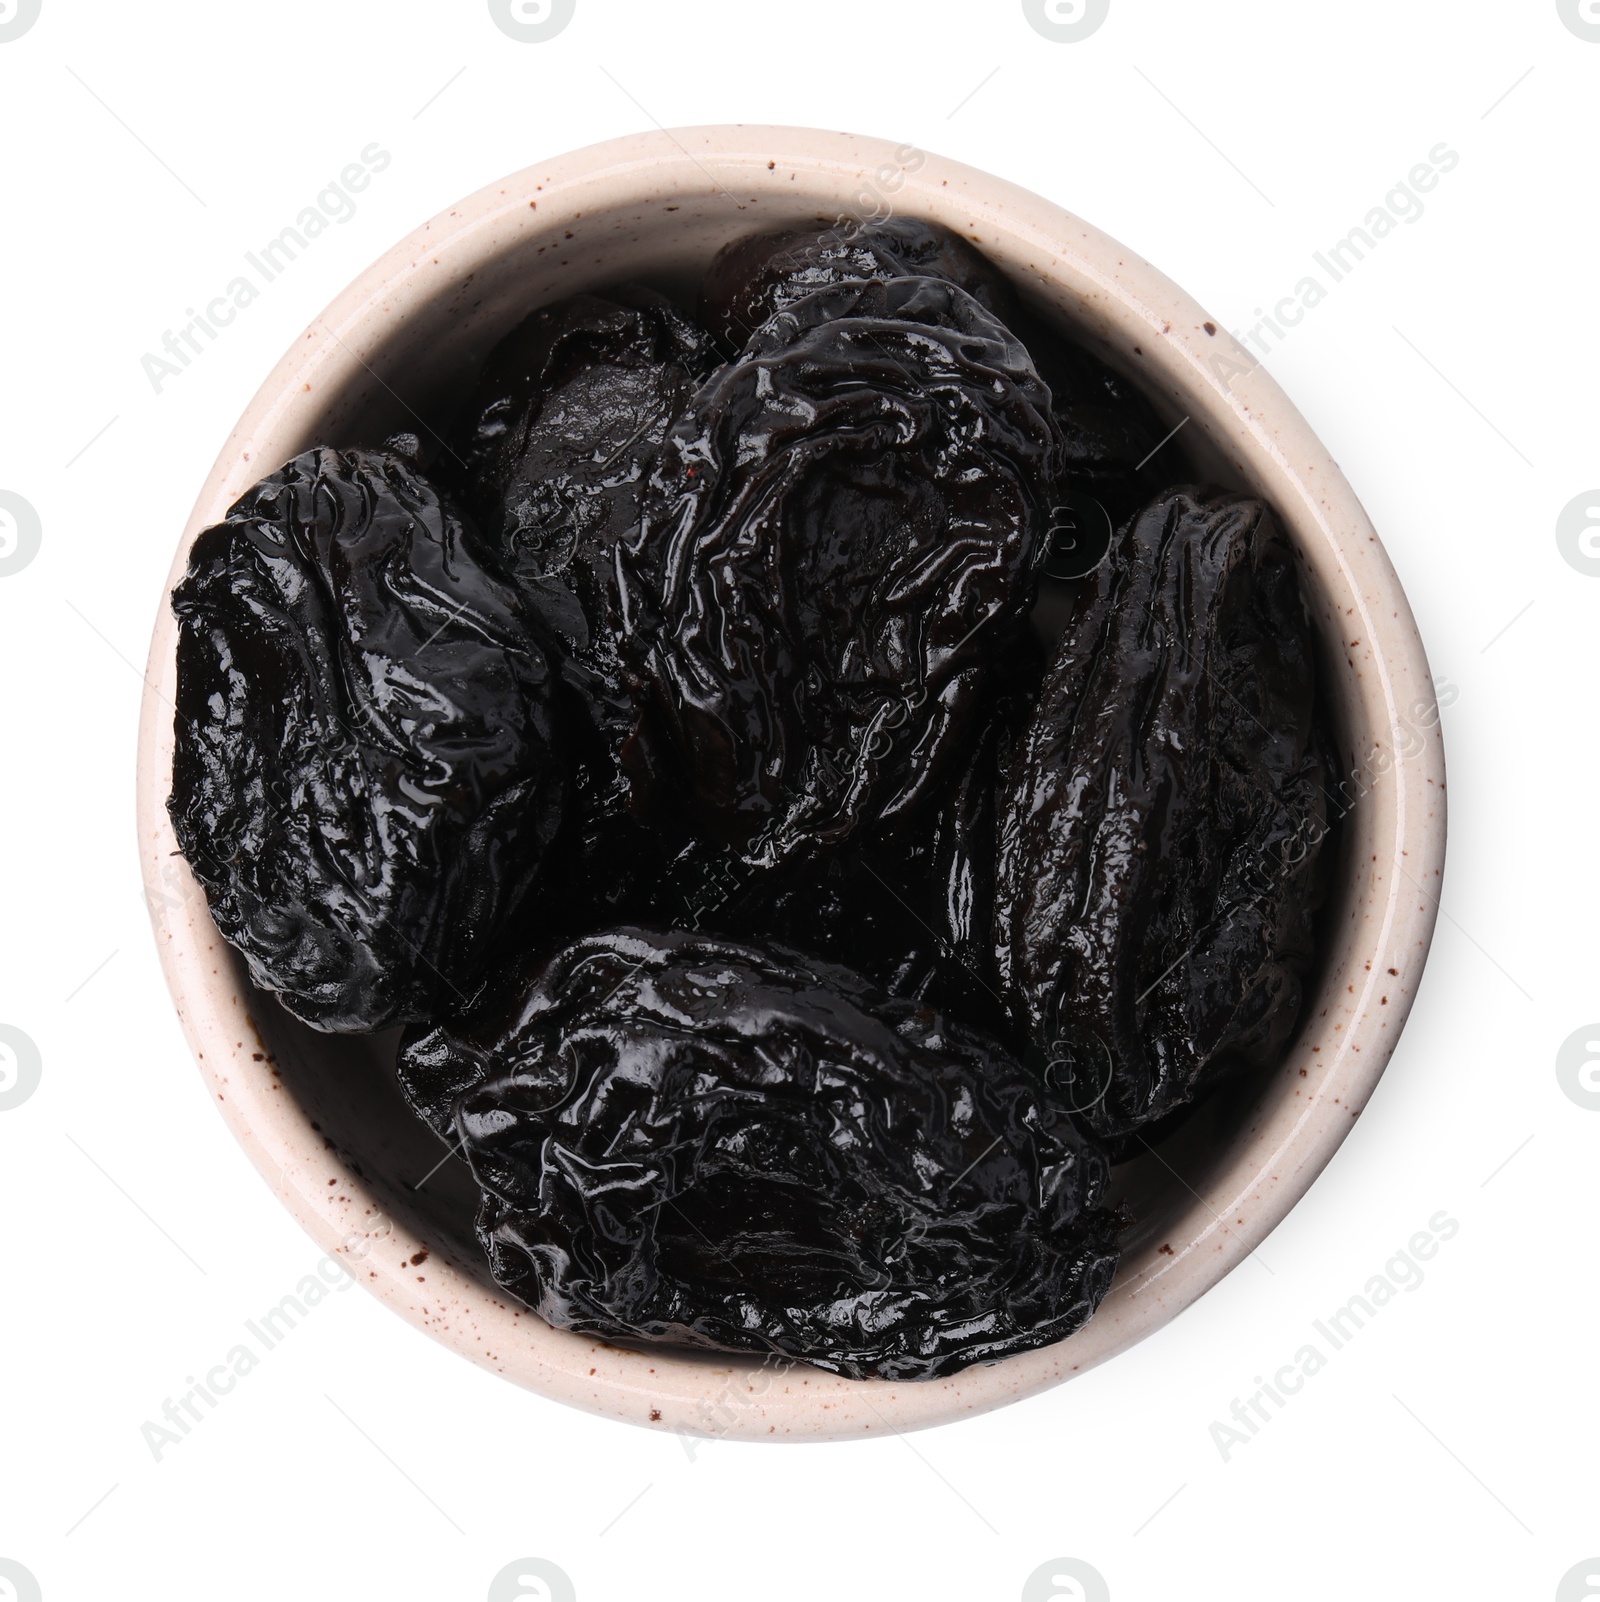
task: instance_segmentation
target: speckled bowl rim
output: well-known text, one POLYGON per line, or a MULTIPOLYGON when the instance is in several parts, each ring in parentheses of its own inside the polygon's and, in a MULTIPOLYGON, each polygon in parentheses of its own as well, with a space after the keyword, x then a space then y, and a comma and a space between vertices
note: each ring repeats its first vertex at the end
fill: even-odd
MULTIPOLYGON (((1301 1076, 1294 1096, 1242 1132, 1165 1237, 1128 1257, 1095 1320, 1066 1342, 933 1383, 851 1382, 818 1372, 623 1351, 551 1328, 436 1258, 424 1289, 406 1260, 430 1244, 390 1218, 259 1060, 243 1018, 253 998, 241 987, 199 895, 151 897, 161 961, 184 1030, 225 1120, 274 1191, 320 1246, 350 1263, 360 1284, 442 1343, 527 1388, 583 1409, 664 1429, 765 1440, 863 1437, 955 1420, 1040 1391, 1109 1358, 1172 1319, 1247 1256, 1297 1202, 1343 1140, 1386 1066, 1415 993, 1433 929, 1445 838, 1443 751, 1435 729, 1417 753, 1415 729, 1435 703, 1427 664, 1402 587, 1348 482, 1278 386, 1174 284, 1107 236, 1034 194, 956 162, 873 139, 805 129, 729 126, 650 132, 576 151, 494 183, 417 230, 361 275, 296 341, 234 427, 199 497, 167 581, 178 581, 190 544, 266 467, 284 459, 314 387, 348 382, 384 330, 511 241, 532 233, 558 240, 576 217, 627 201, 643 209, 717 189, 740 198, 751 230, 761 226, 762 205, 791 206, 799 194, 840 215, 857 212, 861 196, 893 192, 895 210, 941 220, 977 241, 1040 294, 1060 300, 1175 410, 1183 405, 1248 482, 1269 498, 1333 602, 1323 625, 1338 630, 1354 749, 1370 750, 1374 781, 1357 812, 1351 927, 1335 932, 1335 960, 1283 1074, 1301 1076), (370 1197, 356 1225, 345 1191, 370 1197)), ((164 804, 170 780, 176 630, 163 594, 151 647, 138 750, 138 833, 147 885, 171 886, 178 858, 164 804)))

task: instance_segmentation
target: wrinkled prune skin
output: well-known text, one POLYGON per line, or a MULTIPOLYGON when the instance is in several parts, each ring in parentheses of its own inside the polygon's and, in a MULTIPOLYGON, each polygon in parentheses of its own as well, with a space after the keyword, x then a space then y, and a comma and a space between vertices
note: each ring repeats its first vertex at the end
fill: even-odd
POLYGON ((708 270, 702 290, 703 317, 711 331, 737 347, 771 316, 815 291, 849 281, 894 276, 927 276, 946 279, 970 293, 1024 344, 1052 395, 1052 412, 1063 439, 1062 457, 1051 475, 1056 498, 1072 490, 1098 499, 1116 528, 1165 486, 1191 476, 1181 439, 1163 443, 1169 431, 1143 393, 1098 357, 1022 302, 1010 280, 974 246, 942 226, 913 218, 893 217, 870 223, 844 222, 832 229, 752 235, 724 247, 708 270))
POLYGON ((649 872, 654 850, 622 766, 621 752, 635 734, 639 711, 618 657, 620 625, 615 546, 638 523, 640 495, 663 438, 693 390, 714 365, 713 342, 660 296, 637 286, 621 286, 602 296, 583 294, 534 312, 490 353, 454 448, 464 503, 499 553, 545 633, 559 667, 575 761, 565 836, 554 857, 553 902, 605 921, 625 901, 629 882, 649 872))
POLYGON ((459 1142, 483 1193, 478 1228, 498 1283, 554 1325, 592 1335, 736 1352, 781 1353, 851 1378, 929 1379, 1059 1340, 1085 1323, 1109 1286, 1116 1260, 1116 1219, 1100 1205, 1109 1170, 1101 1153, 1071 1123, 1042 1109, 1033 1082, 989 1040, 916 1003, 888 998, 855 974, 775 947, 765 950, 691 934, 622 929, 579 940, 529 968, 512 970, 468 1017, 406 1037, 399 1072, 410 1101, 446 1139, 459 1142))
POLYGON ((327 1031, 364 1031, 432 1015, 470 995, 505 923, 528 893, 559 820, 564 786, 552 726, 553 675, 508 580, 495 572, 476 534, 404 457, 382 451, 311 449, 259 483, 196 540, 171 605, 180 624, 171 817, 180 848, 204 888, 218 931, 245 956, 252 978, 306 1023, 327 1031))
POLYGON ((1012 325, 1019 302, 1008 280, 973 246, 942 226, 914 218, 892 217, 870 223, 849 221, 825 230, 797 230, 748 236, 723 247, 708 269, 702 284, 702 315, 707 327, 736 351, 772 316, 814 292, 855 280, 915 276, 942 278, 966 291, 1003 324, 1012 325))
POLYGON ((696 839, 683 848, 638 908, 637 922, 664 923, 742 940, 772 940, 859 971, 893 996, 918 999, 997 1036, 1010 1028, 995 969, 992 926, 997 791, 1017 738, 1031 714, 1045 663, 1041 646, 1025 635, 1009 658, 993 665, 997 684, 984 711, 970 758, 911 825, 816 858, 797 859, 770 871, 744 862, 724 848, 696 839))
POLYGON ((581 295, 535 312, 494 349, 486 364, 458 444, 463 501, 544 624, 564 646, 564 672, 582 697, 596 727, 624 738, 634 723, 614 645, 621 625, 613 556, 616 545, 638 523, 640 495, 662 440, 690 394, 713 365, 710 340, 676 313, 662 297, 625 285, 608 298, 581 295))
POLYGON ((696 839, 681 849, 641 905, 639 917, 743 941, 771 938, 818 958, 855 969, 893 996, 920 1000, 987 1030, 1005 1026, 1005 1016, 993 968, 987 906, 973 885, 992 878, 992 858, 981 849, 986 833, 992 850, 992 790, 981 790, 963 773, 962 781, 929 816, 924 827, 813 859, 794 860, 770 870, 752 866, 723 848, 696 839))
POLYGON ((1035 596, 1045 528, 1036 486, 1060 447, 1046 393, 1024 349, 965 291, 933 278, 847 282, 809 296, 773 317, 695 396, 664 444, 647 491, 640 532, 619 547, 629 654, 682 777, 674 788, 692 826, 761 863, 844 844, 861 829, 894 824, 928 797, 959 758, 983 701, 987 662, 1013 640, 1035 596))
POLYGON ((1278 1060, 1294 1027, 1309 963, 1327 817, 1310 632, 1292 559, 1271 513, 1259 503, 1227 492, 1189 488, 1165 493, 1123 530, 1112 558, 1081 594, 1028 730, 1011 766, 1002 803, 996 927, 998 969, 1016 1024, 1030 1034, 1056 1098, 1104 1137, 1126 1134, 1167 1114, 1231 1070, 1278 1060))

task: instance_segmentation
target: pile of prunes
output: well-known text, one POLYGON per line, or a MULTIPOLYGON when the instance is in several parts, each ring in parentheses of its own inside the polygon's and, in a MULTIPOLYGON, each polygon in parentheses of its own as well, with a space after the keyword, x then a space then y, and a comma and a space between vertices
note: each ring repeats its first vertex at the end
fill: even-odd
POLYGON ((1059 1340, 1085 1323, 1109 1288, 1126 1219, 1106 1204, 1110 1169, 1228 1076, 1281 1061, 1298 1016, 1331 849, 1311 631, 1290 551, 1269 509, 1238 493, 1186 483, 1181 448, 1137 389, 1037 315, 973 246, 934 225, 893 220, 736 241, 707 270, 696 320, 652 290, 629 285, 538 309, 492 352, 458 423, 427 452, 414 434, 371 448, 312 448, 264 479, 198 538, 171 602, 180 624, 171 822, 221 933, 286 1009, 318 1030, 359 1034, 405 1024, 396 1070, 408 1104, 469 1164, 482 1195, 477 1230, 497 1283, 554 1325, 613 1340, 779 1355, 852 1377, 933 1378, 1059 1340))

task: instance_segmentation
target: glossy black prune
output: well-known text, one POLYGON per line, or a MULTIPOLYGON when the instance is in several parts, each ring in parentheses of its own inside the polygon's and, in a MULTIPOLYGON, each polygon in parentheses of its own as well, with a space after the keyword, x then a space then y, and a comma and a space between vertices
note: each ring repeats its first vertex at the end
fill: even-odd
MULTIPOLYGON (((1017 736, 1032 710, 1044 664, 1041 649, 1026 635, 1011 658, 993 665, 996 682, 967 762, 912 823, 884 837, 870 838, 814 859, 801 858, 770 871, 744 862, 724 848, 697 838, 684 847, 639 907, 638 921, 667 923, 738 939, 770 939, 859 971, 892 995, 920 999, 973 1025, 998 1034, 1009 1026, 994 967, 992 926, 997 788, 1017 736)), ((849 752, 832 754, 842 767, 849 752)))
POLYGON ((1312 916, 1320 893, 1317 865, 1327 827, 1310 632, 1291 556, 1270 512, 1258 502, 1216 490, 1178 489, 1160 497, 1124 529, 1108 563, 1081 595, 1025 738, 1013 761, 1002 806, 996 926, 998 970, 1017 1024, 1028 1031, 1058 1098, 1102 1136, 1121 1135, 1159 1118, 1232 1069, 1275 1061, 1294 1027, 1312 951, 1312 916))
POLYGON ((565 837, 554 855, 557 878, 551 897, 565 909, 589 908, 601 920, 627 898, 629 882, 650 871, 652 848, 620 759, 639 721, 636 704, 618 656, 620 621, 614 547, 637 524, 641 492, 660 445, 688 396, 714 364, 713 343, 658 294, 624 285, 602 296, 580 295, 534 312, 490 353, 454 448, 464 503, 498 551, 544 630, 575 716, 568 720, 574 759, 565 837))
POLYGON ((1001 322, 1010 326, 1019 303, 1009 281, 972 245, 941 226, 915 218, 891 217, 868 223, 845 220, 825 230, 793 230, 747 236, 724 247, 713 260, 703 280, 701 300, 705 325, 737 350, 774 314, 814 292, 854 280, 915 276, 942 278, 965 290, 1001 322))
POLYGON ((1005 1023, 988 935, 987 908, 972 896, 972 880, 992 869, 973 836, 982 836, 967 808, 988 811, 965 785, 930 814, 926 827, 771 869, 754 867, 720 846, 696 839, 680 850, 642 904, 640 917, 733 939, 773 939, 821 959, 855 969, 894 996, 922 1000, 979 1027, 994 1029, 1005 1023))
POLYGON ((382 451, 313 449, 260 482, 196 540, 171 604, 179 622, 173 787, 168 806, 179 845, 203 887, 219 932, 245 956, 253 979, 304 1021, 324 1030, 363 1031, 430 1015, 466 999, 508 918, 526 894, 559 821, 563 784, 551 726, 552 674, 509 582, 494 572, 475 534, 405 458, 382 451))
POLYGON ((693 389, 713 364, 710 342, 657 294, 625 286, 606 298, 584 294, 535 312, 493 350, 484 368, 457 446, 463 502, 549 632, 561 644, 563 673, 580 695, 594 726, 619 743, 635 722, 615 648, 620 626, 614 547, 638 523, 640 494, 662 440, 693 389))
POLYGON ((459 1142, 483 1192, 478 1228, 497 1282, 554 1325, 592 1335, 739 1352, 781 1353, 851 1377, 925 1380, 1062 1339, 1085 1322, 1108 1288, 1116 1260, 1116 1219, 1100 1205, 1109 1167, 1071 1122, 1042 1108, 1031 1080, 989 1040, 916 1003, 888 998, 851 972, 791 953, 677 933, 624 929, 590 937, 504 976, 467 1018, 406 1037, 399 1070, 410 1101, 446 1139, 459 1142))
POLYGON ((1045 392, 1023 348, 963 290, 934 278, 852 281, 814 293, 775 316, 697 393, 664 444, 648 488, 640 532, 619 546, 629 654, 683 777, 673 788, 693 826, 763 863, 845 842, 858 832, 909 815, 958 761, 982 702, 988 660, 1008 646, 1034 598, 1044 530, 1037 486, 1059 447, 1045 392))
POLYGON ((937 224, 896 216, 873 222, 843 221, 832 229, 752 235, 724 247, 708 269, 701 294, 705 321, 721 338, 740 346, 767 318, 813 292, 847 281, 897 276, 930 276, 948 280, 970 293, 1023 343, 1050 391, 1052 411, 1063 440, 1060 460, 1050 477, 1051 505, 1066 503, 1068 492, 1089 495, 1101 503, 1115 528, 1161 488, 1190 475, 1181 440, 1163 443, 1169 431, 1143 393, 1097 356, 1023 303, 1009 279, 972 244, 937 224))

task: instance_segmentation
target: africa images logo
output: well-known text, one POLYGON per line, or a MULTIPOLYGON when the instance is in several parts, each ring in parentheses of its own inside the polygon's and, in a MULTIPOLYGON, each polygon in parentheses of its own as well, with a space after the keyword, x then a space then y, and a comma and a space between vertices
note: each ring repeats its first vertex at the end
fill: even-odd
POLYGON ((1556 0, 1556 8, 1562 22, 1574 36, 1586 42, 1600 42, 1600 0, 1556 0))
POLYGON ((29 32, 41 16, 42 0, 0 0, 0 44, 13 42, 29 32))
POLYGON ((1023 0, 1023 11, 1031 27, 1043 37, 1053 42, 1073 43, 1085 40, 1103 25, 1109 14, 1110 0, 1023 0))
POLYGON ((28 1569, 14 1560, 0 1558, 0 1597, 6 1602, 42 1602, 42 1593, 38 1581, 28 1569))
POLYGON ((490 14, 496 26, 511 39, 525 43, 542 43, 554 38, 570 24, 575 13, 576 0, 488 0, 490 14))
POLYGON ((42 1080, 42 1060, 38 1047, 27 1034, 11 1025, 0 1024, 0 1112, 10 1111, 23 1105, 37 1090, 42 1080))
POLYGON ((1110 1590, 1102 1575, 1090 1565, 1078 1559, 1064 1557, 1053 1559, 1039 1566, 1029 1577, 1022 1590, 1021 1602, 1095 1602, 1110 1602, 1110 1590))
POLYGON ((505 1566, 492 1581, 487 1594, 487 1602, 539 1602, 543 1598, 549 1602, 576 1602, 576 1592, 570 1577, 557 1565, 537 1556, 517 1560, 505 1566))
POLYGON ((0 578, 12 576, 26 568, 38 554, 42 541, 42 527, 38 513, 27 500, 11 491, 0 490, 0 578))
POLYGON ((1586 576, 1600 576, 1600 489, 1583 492, 1567 504, 1558 517, 1556 528, 1557 546, 1564 560, 1576 571, 1586 576))
POLYGON ((1558 1082, 1563 1092, 1573 1104, 1585 1110, 1600 1110, 1600 1024, 1590 1024, 1575 1031, 1564 1041, 1557 1054, 1556 1071, 1558 1082))

